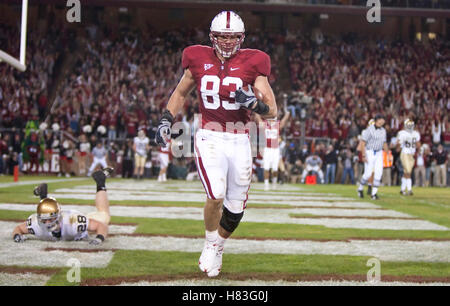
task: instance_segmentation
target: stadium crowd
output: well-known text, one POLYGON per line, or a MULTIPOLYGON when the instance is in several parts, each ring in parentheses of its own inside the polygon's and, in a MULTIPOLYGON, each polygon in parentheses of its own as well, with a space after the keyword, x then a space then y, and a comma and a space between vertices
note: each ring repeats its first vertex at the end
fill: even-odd
MULTIPOLYGON (((450 124, 448 116, 450 105, 448 80, 450 73, 448 43, 441 39, 430 40, 429 44, 363 40, 354 35, 332 38, 320 35, 312 38, 291 32, 281 35, 274 34, 264 35, 262 30, 247 34, 244 47, 259 48, 272 56, 272 74, 269 79, 277 94, 280 111, 292 113, 288 125, 282 132, 282 161, 281 182, 297 182, 301 180, 307 157, 314 155, 319 156, 326 183, 355 183, 361 174, 363 166, 356 151, 359 136, 374 113, 384 113, 387 118, 386 128, 393 159, 388 168, 385 184, 398 184, 402 174, 398 152, 395 148, 396 136, 406 118, 414 120, 425 145, 418 153, 417 164, 416 184, 429 186, 449 184, 438 182, 437 169, 443 164, 448 173, 447 151, 450 146, 450 124), (285 62, 286 53, 293 95, 277 83, 281 69, 285 62), (304 122, 307 142, 301 147, 301 126, 304 122), (290 98, 282 98, 286 92, 290 98)), ((116 168, 116 173, 125 177, 133 176, 133 139, 141 129, 145 131, 151 146, 145 177, 156 176, 158 148, 153 141, 159 117, 182 72, 180 63, 181 53, 185 46, 201 43, 208 44, 207 32, 189 29, 168 32, 158 35, 151 31, 143 33, 127 29, 116 32, 91 25, 75 54, 77 58, 73 69, 69 71, 59 84, 53 84, 55 63, 66 46, 62 33, 50 32, 45 35, 30 35, 27 72, 23 75, 7 65, 0 65, 0 102, 1 106, 0 128, 4 130, 0 139, 0 173, 11 174, 14 166, 19 165, 22 172, 40 171, 30 163, 47 164, 40 172, 58 172, 62 175, 85 175, 91 164, 91 151, 100 142, 107 147, 109 164, 116 168), (50 86, 57 86, 54 102, 54 110, 43 126, 50 86)), ((192 158, 172 158, 168 177, 177 178, 192 177, 196 170, 192 158)), ((196 127, 197 98, 194 90, 178 118, 192 129, 196 127)), ((0 41, 14 54, 12 39, 17 33, 3 25, 0 29, 0 41)), ((261 156, 255 158, 255 179, 261 180, 261 156)))

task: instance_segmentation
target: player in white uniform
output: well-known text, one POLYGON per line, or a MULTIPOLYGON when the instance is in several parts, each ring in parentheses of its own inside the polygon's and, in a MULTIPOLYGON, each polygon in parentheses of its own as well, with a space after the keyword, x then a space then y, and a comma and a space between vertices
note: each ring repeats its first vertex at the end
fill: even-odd
POLYGON ((169 163, 169 157, 171 146, 171 141, 169 141, 165 146, 161 146, 159 151, 158 158, 160 165, 160 169, 157 182, 163 182, 167 181, 167 170, 169 163))
POLYGON ((415 157, 414 157, 416 150, 420 148, 420 134, 414 130, 414 122, 407 118, 404 122, 404 129, 399 132, 397 136, 397 151, 401 148, 401 152, 400 157, 403 168, 403 174, 400 194, 405 195, 413 195, 412 190, 412 183, 411 174, 414 167, 415 161, 415 157), (408 192, 405 192, 407 188, 408 192))
POLYGON ((106 159, 107 155, 107 151, 103 145, 104 144, 100 141, 99 141, 92 151, 93 161, 89 169, 87 176, 91 176, 92 173, 99 164, 100 164, 102 168, 108 168, 106 159))
POLYGON ((309 172, 312 171, 316 172, 319 176, 320 182, 322 185, 324 182, 324 177, 323 172, 321 169, 322 165, 322 161, 320 157, 317 155, 313 154, 313 155, 307 157, 305 161, 306 166, 302 174, 301 183, 305 183, 305 180, 309 172))
POLYGON ((149 138, 145 136, 145 132, 142 128, 138 133, 138 136, 134 138, 133 149, 135 153, 135 164, 134 175, 137 179, 141 179, 143 176, 145 163, 147 158, 147 153, 150 147, 149 146, 149 138))
POLYGON ((110 220, 109 205, 105 185, 106 177, 112 173, 113 168, 104 168, 106 169, 96 171, 92 176, 96 182, 97 186, 97 190, 95 202, 97 211, 86 215, 75 210, 62 210, 56 199, 47 196, 47 184, 44 183, 35 188, 34 194, 40 196, 41 200, 37 207, 37 212, 33 214, 24 222, 16 226, 13 232, 13 240, 18 243, 23 242, 26 240, 24 235, 29 234, 40 240, 59 241, 57 240, 75 241, 84 240, 89 238, 88 232, 96 232, 96 237, 88 242, 93 245, 100 245, 105 239, 108 232, 108 225, 110 220))

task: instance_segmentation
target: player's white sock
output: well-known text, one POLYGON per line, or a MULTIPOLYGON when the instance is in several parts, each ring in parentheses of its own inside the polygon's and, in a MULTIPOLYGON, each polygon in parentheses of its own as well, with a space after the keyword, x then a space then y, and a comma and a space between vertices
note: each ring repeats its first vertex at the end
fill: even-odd
POLYGON ((372 196, 376 194, 378 190, 378 187, 374 187, 373 185, 372 190, 372 196))
POLYGON ((406 180, 406 186, 409 192, 410 191, 412 190, 412 180, 413 179, 409 178, 407 179, 406 180))
POLYGON ((358 189, 358 191, 363 191, 364 189, 364 185, 360 183, 358 189))
POLYGON ((217 244, 219 247, 223 247, 227 239, 228 238, 225 238, 221 237, 218 233, 217 238, 217 244))
POLYGON ((272 179, 272 183, 275 184, 277 183, 277 177, 273 177, 272 179))
POLYGON ((205 231, 205 236, 207 241, 209 242, 213 242, 217 240, 218 236, 218 230, 214 230, 216 231, 205 231))
POLYGON ((167 181, 167 175, 165 172, 163 175, 163 181, 167 181))
POLYGON ((403 177, 402 176, 401 183, 401 191, 404 191, 406 189, 406 185, 407 183, 405 178, 403 177))
POLYGON ((264 179, 264 182, 267 187, 269 184, 269 179, 264 179))

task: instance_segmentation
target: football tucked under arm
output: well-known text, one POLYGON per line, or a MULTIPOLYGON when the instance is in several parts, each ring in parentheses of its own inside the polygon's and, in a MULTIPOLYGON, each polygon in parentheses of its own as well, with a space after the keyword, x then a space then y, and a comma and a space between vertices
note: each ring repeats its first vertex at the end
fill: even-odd
POLYGON ((244 107, 258 114, 263 115, 267 115, 270 110, 268 98, 256 87, 249 85, 243 87, 239 89, 235 92, 235 96, 236 102, 241 104, 244 107))

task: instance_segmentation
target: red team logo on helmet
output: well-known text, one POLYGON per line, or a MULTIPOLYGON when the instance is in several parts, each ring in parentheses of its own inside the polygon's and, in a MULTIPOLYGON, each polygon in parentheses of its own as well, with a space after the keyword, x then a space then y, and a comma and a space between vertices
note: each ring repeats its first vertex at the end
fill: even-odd
POLYGON ((225 58, 228 58, 234 55, 240 48, 240 46, 243 42, 245 37, 245 31, 244 24, 241 18, 237 14, 232 11, 223 11, 214 17, 211 24, 210 31, 210 38, 214 48, 221 55, 225 58))

